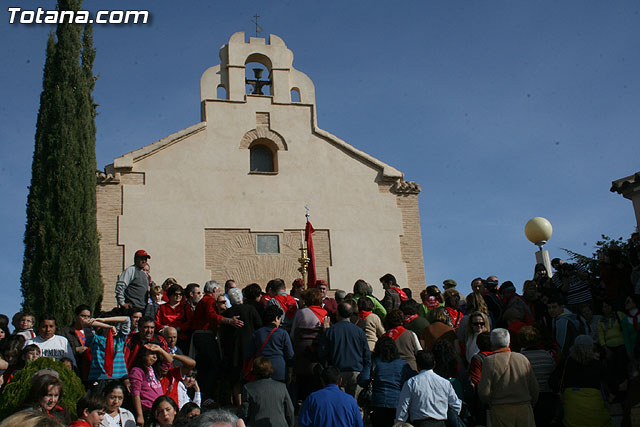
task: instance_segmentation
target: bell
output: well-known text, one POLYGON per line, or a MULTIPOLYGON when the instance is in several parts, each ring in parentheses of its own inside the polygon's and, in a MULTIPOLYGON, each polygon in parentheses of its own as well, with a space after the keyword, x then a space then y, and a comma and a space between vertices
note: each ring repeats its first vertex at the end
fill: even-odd
POLYGON ((256 79, 256 80, 260 80, 263 72, 263 69, 259 68, 253 68, 254 75, 256 79))

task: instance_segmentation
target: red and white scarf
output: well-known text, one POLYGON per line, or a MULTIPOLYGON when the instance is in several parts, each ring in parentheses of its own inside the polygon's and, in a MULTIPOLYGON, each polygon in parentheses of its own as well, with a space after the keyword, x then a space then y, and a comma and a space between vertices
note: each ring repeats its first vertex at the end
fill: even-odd
POLYGON ((391 337, 394 341, 398 339, 406 330, 407 329, 402 326, 398 326, 394 328, 393 328, 386 332, 383 336, 391 337))

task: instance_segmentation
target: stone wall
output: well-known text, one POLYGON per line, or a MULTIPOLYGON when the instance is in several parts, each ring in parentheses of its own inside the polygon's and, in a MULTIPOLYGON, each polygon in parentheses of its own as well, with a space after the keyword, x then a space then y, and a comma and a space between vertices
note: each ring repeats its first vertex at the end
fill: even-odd
MULTIPOLYGON (((252 231, 248 229, 205 229, 205 268, 211 271, 211 278, 221 283, 228 279, 234 279, 241 287, 254 282, 259 284, 264 288, 269 280, 276 278, 282 278, 289 288, 292 281, 302 275, 298 272, 299 265, 298 260, 300 256, 301 234, 302 230, 288 230, 278 233, 261 233, 252 231), (280 254, 259 254, 256 250, 256 239, 258 234, 274 234, 280 237, 280 254)), ((317 230, 313 233, 317 279, 329 280, 328 269, 331 264, 331 255, 328 230, 317 230)))

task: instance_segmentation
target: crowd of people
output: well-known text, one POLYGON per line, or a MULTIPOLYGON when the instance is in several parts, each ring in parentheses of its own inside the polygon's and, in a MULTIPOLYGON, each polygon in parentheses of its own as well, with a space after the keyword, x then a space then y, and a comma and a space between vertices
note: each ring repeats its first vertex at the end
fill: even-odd
POLYGON ((318 280, 309 287, 299 278, 288 287, 282 279, 271 279, 264 288, 255 282, 240 289, 235 281, 180 284, 171 277, 158 286, 151 278, 148 252, 139 250, 116 284, 117 308, 95 316, 87 305, 77 306, 72 325, 58 325, 54 316, 20 312, 11 318, 0 316, 1 392, 21 369, 43 356, 65 362, 80 378, 87 392, 76 404, 77 420, 70 420, 69 410, 59 403, 65 388, 56 370, 40 370, 33 375, 20 411, 1 422, 1 426, 56 426, 61 425, 103 427, 168 426, 409 426, 612 426, 609 405, 619 402, 625 409, 624 423, 630 423, 637 398, 640 273, 637 250, 630 259, 611 250, 602 256, 597 278, 578 264, 553 259, 553 274, 542 264, 535 265, 533 278, 524 282, 520 296, 511 281, 500 282, 496 276, 471 280, 472 292, 463 299, 454 280, 445 280, 442 287, 429 285, 414 298, 410 288, 402 288, 391 273, 379 278, 385 297, 376 299, 372 284, 358 279, 349 293, 338 289, 331 298, 327 281, 318 280))

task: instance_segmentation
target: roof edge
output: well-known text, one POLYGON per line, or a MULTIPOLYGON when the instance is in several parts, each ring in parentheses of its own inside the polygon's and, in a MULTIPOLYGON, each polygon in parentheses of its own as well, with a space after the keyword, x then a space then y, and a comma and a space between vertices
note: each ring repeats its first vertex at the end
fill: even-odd
POLYGON ((189 137, 204 130, 206 127, 206 122, 203 121, 186 128, 136 150, 132 151, 114 159, 113 165, 115 169, 129 169, 133 168, 133 164, 164 149, 189 137))

